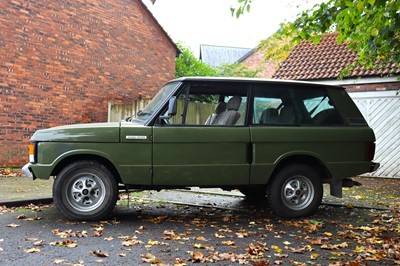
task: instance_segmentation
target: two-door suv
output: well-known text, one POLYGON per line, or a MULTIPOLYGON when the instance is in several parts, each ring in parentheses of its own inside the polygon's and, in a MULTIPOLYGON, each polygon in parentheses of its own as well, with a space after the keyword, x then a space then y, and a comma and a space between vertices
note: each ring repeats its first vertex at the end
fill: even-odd
POLYGON ((323 183, 330 183, 330 192, 333 196, 342 197, 342 186, 352 186, 353 182, 348 177, 376 170, 379 164, 372 162, 375 148, 375 135, 344 88, 303 82, 251 79, 217 78, 191 78, 177 79, 167 83, 145 108, 132 117, 121 122, 72 125, 51 128, 37 131, 32 137, 29 152, 30 162, 23 167, 24 174, 32 178, 48 179, 51 175, 55 178, 53 190, 53 197, 57 208, 69 219, 88 220, 105 218, 111 213, 116 203, 120 189, 163 189, 184 188, 192 186, 203 187, 219 187, 227 190, 238 189, 246 196, 260 199, 265 197, 273 211, 282 217, 298 217, 313 214, 321 202, 323 194, 323 183))

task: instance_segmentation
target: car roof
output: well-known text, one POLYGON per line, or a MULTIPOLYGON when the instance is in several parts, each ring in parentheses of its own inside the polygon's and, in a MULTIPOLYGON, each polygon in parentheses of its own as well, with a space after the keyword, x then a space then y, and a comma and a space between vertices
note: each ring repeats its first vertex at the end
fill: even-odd
POLYGON ((222 81, 229 82, 246 82, 257 83, 280 84, 296 84, 300 85, 321 86, 333 88, 343 89, 343 87, 332 85, 323 84, 323 83, 304 81, 292 80, 272 79, 254 78, 232 77, 202 77, 192 76, 190 77, 182 77, 172 80, 167 83, 174 82, 199 81, 210 82, 224 82, 222 81))

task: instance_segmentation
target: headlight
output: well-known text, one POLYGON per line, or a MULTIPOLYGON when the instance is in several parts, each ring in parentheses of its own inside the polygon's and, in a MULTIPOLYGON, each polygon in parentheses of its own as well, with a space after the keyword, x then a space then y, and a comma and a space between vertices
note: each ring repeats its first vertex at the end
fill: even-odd
POLYGON ((30 143, 29 146, 29 162, 33 162, 32 163, 36 162, 36 143, 30 143))

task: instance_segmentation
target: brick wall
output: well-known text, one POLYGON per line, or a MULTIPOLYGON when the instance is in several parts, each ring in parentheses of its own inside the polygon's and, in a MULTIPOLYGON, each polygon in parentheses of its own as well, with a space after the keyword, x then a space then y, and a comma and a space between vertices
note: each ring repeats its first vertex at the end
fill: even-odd
POLYGON ((389 82, 387 83, 381 83, 367 84, 347 85, 343 85, 343 87, 345 87, 347 92, 358 92, 377 91, 395 91, 400 90, 400 82, 389 82))
POLYGON ((119 103, 128 103, 140 96, 144 98, 152 97, 165 82, 174 78, 176 49, 174 45, 139 0, 65 0, 61 1, 45 0, 0 0, 0 165, 21 165, 27 161, 27 144, 31 135, 38 129, 65 124, 107 121, 108 100, 119 103))
POLYGON ((269 61, 265 61, 263 50, 257 49, 240 64, 242 64, 247 67, 254 70, 257 69, 261 69, 261 70, 257 75, 257 77, 262 78, 271 78, 276 70, 277 70, 278 64, 274 62, 269 61))

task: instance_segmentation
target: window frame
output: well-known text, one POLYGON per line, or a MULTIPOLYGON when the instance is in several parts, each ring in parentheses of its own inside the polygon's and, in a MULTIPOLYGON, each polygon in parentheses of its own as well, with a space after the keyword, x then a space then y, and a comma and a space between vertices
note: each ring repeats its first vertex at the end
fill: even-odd
POLYGON ((183 83, 181 87, 170 97, 175 96, 178 98, 185 92, 185 98, 184 109, 181 114, 177 113, 176 115, 182 115, 181 124, 169 124, 159 121, 159 116, 166 112, 168 107, 166 104, 161 110, 156 120, 156 125, 177 127, 181 126, 192 127, 244 127, 249 125, 248 119, 250 114, 249 109, 250 89, 251 85, 247 82, 227 81, 192 81, 183 83), (226 97, 238 95, 238 96, 246 98, 246 105, 244 109, 244 119, 243 124, 229 125, 219 125, 191 124, 187 124, 187 115, 188 107, 190 102, 189 98, 192 86, 193 87, 196 85, 200 86, 202 85, 207 86, 211 86, 216 85, 214 84, 236 87, 236 89, 232 89, 232 92, 227 95, 217 94, 208 94, 211 95, 217 95, 221 100, 221 97, 226 97), (241 91, 240 95, 234 91, 237 91, 241 91))

